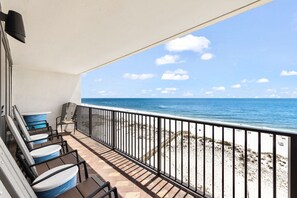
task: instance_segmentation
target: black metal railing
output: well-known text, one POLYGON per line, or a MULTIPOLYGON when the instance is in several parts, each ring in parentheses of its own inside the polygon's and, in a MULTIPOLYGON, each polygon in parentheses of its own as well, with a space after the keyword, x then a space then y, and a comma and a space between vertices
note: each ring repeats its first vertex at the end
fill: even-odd
POLYGON ((297 197, 296 187, 297 183, 297 143, 297 136, 292 132, 284 132, 276 130, 204 121, 143 113, 88 106, 77 106, 77 129, 113 149, 151 169, 162 176, 191 191, 205 197, 292 197, 297 197))

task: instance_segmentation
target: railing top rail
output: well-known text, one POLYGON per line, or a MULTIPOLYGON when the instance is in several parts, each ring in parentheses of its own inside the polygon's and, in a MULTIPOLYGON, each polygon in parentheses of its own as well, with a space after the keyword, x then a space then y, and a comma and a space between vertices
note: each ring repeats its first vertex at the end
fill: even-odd
POLYGON ((258 127, 256 127, 242 124, 228 123, 222 122, 216 121, 218 122, 192 118, 188 118, 171 115, 158 113, 153 113, 134 110, 121 108, 117 108, 102 106, 93 105, 85 104, 81 104, 77 106, 96 109, 110 111, 114 111, 124 113, 128 113, 140 115, 145 116, 149 116, 153 117, 160 118, 189 122, 200 124, 211 125, 218 127, 233 128, 240 130, 244 130, 257 132, 273 134, 287 136, 295 136, 297 135, 297 131, 286 131, 272 128, 262 127, 264 128, 258 127))

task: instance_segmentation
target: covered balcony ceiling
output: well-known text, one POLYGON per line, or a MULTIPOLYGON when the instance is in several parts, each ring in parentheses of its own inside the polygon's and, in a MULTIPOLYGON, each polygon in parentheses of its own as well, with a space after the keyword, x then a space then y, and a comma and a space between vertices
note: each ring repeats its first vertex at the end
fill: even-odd
POLYGON ((25 67, 45 71, 59 72, 73 74, 79 74, 107 64, 120 59, 142 51, 165 42, 169 40, 186 34, 258 6, 268 2, 270 0, 230 0, 226 1, 212 0, 189 0, 185 1, 179 0, 131 0, 127 1, 113 0, 8 0, 1 0, 2 9, 6 14, 8 10, 14 10, 21 13, 23 16, 26 32, 26 44, 21 43, 8 36, 13 59, 13 65, 17 67, 25 67))

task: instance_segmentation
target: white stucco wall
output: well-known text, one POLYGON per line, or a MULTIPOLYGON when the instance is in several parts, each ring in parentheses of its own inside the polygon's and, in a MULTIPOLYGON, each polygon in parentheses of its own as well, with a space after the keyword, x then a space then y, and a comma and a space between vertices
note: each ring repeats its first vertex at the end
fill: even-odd
POLYGON ((62 104, 70 101, 79 104, 81 99, 80 88, 80 75, 76 75, 32 70, 15 66, 13 68, 13 105, 17 105, 21 112, 43 112, 48 111, 52 112, 47 117, 50 124, 55 129, 55 118, 61 114, 61 110, 62 104))

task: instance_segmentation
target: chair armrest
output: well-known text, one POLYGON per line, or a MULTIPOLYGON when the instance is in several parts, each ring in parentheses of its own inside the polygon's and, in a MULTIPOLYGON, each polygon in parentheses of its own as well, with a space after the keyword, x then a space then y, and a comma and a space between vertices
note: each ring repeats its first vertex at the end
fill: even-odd
POLYGON ((113 193, 115 198, 118 198, 118 194, 117 189, 118 188, 114 187, 111 189, 103 195, 102 194, 101 198, 105 198, 106 196, 111 197, 107 195, 111 195, 113 193))
POLYGON ((56 124, 60 122, 61 121, 61 116, 57 116, 59 117, 56 117, 56 124), (60 121, 58 121, 59 119, 60 121))
POLYGON ((33 186, 41 182, 46 180, 47 179, 56 175, 59 173, 64 171, 75 166, 79 166, 79 164, 74 164, 70 166, 69 166, 54 172, 43 178, 37 181, 32 183, 31 186, 33 186))
MULTIPOLYGON (((30 165, 27 166, 30 168, 35 167, 42 164, 55 160, 70 154, 75 153, 76 155, 75 154, 76 159, 76 163, 80 165, 82 164, 84 166, 84 170, 85 178, 88 178, 89 177, 86 163, 84 160, 80 160, 79 157, 77 150, 72 150, 74 151, 69 151, 68 153, 64 154, 61 155, 44 161, 30 165)), ((79 167, 79 180, 81 183, 81 171, 79 167)))
POLYGON ((110 182, 105 182, 103 185, 96 189, 96 190, 86 197, 87 198, 91 198, 95 196, 96 194, 102 190, 107 187, 108 189, 108 193, 111 189, 110 190, 111 186, 110 188, 110 182))
POLYGON ((36 148, 30 149, 30 151, 32 151, 42 148, 49 146, 56 145, 59 143, 61 143, 61 145, 63 153, 65 153, 65 149, 64 151, 63 147, 66 146, 66 151, 68 151, 67 145, 67 141, 66 140, 62 140, 59 142, 52 143, 36 148))
MULTIPOLYGON (((32 129, 29 131, 28 131, 30 135, 33 135, 34 132, 38 132, 43 133, 50 132, 50 136, 53 136, 53 131, 55 131, 57 130, 53 130, 51 126, 48 126, 48 127, 37 129, 32 129), (47 130, 44 130, 45 129, 47 130)), ((56 134, 58 134, 57 132, 56 134)))
POLYGON ((76 154, 76 159, 78 164, 79 163, 78 154, 77 150, 72 150, 74 151, 69 151, 68 153, 64 154, 61 155, 47 160, 33 164, 29 165, 30 168, 35 167, 42 164, 55 160, 68 155, 74 153, 76 154))
POLYGON ((53 137, 57 137, 57 139, 60 139, 60 137, 62 141, 61 141, 62 143, 63 139, 62 135, 55 135, 57 134, 54 135, 50 137, 43 138, 35 140, 30 140, 32 141, 25 140, 26 143, 33 143, 37 141, 44 140, 49 140, 53 138, 53 137))

